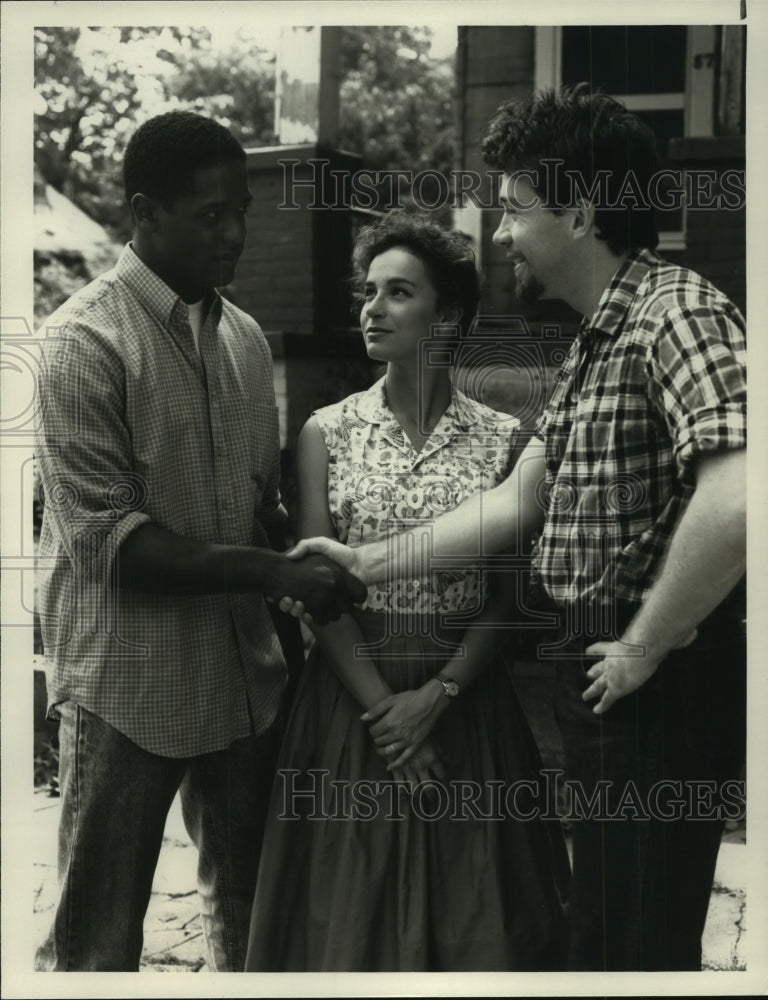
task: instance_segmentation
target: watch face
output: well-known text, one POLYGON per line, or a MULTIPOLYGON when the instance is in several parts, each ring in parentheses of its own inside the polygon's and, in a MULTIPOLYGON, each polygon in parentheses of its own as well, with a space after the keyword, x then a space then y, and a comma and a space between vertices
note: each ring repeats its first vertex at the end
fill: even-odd
POLYGON ((458 695, 459 691, 459 685, 454 681, 443 681, 444 689, 449 696, 454 697, 458 695))

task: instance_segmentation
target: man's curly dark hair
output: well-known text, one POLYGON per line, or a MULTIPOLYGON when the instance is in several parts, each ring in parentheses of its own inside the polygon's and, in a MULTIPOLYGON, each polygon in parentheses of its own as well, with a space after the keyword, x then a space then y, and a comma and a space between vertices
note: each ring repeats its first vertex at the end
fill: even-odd
POLYGON ((137 192, 158 200, 165 207, 169 207, 178 197, 191 192, 193 172, 233 160, 245 161, 246 155, 239 141, 222 125, 211 119, 190 111, 172 111, 150 119, 139 127, 129 141, 123 161, 123 176, 125 195, 128 204, 137 192))
POLYGON ((647 195, 649 181, 659 169, 655 138, 651 129, 616 100, 581 83, 575 86, 537 91, 526 99, 509 101, 501 106, 489 124, 482 145, 483 158, 488 165, 509 174, 522 169, 537 172, 537 184, 526 175, 547 207, 557 211, 573 205, 577 191, 590 191, 596 181, 595 220, 598 238, 605 240, 611 252, 617 255, 633 248, 655 248, 659 240, 653 203, 647 195), (579 185, 575 188, 571 178, 579 177, 579 185), (549 169, 541 167, 542 161, 550 161, 549 169), (632 191, 643 193, 636 199, 632 191), (637 203, 644 199, 649 207, 637 203), (562 161, 555 170, 554 161, 562 161))
POLYGON ((397 247, 406 250, 421 260, 437 293, 437 303, 440 308, 456 308, 461 311, 460 326, 463 332, 467 331, 476 313, 480 295, 480 282, 470 238, 461 232, 450 229, 431 218, 415 211, 401 209, 390 213, 382 219, 362 230, 355 242, 353 253, 353 283, 356 294, 361 297, 369 267, 374 258, 387 250, 397 247))

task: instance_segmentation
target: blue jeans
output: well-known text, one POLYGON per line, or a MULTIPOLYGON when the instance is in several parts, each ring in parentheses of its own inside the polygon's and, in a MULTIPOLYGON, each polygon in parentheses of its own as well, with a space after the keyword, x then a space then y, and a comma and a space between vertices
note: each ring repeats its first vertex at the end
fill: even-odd
POLYGON ((59 739, 61 807, 58 852, 60 897, 50 933, 36 954, 35 968, 48 971, 137 971, 143 945, 143 926, 167 815, 176 792, 180 790, 185 825, 199 852, 198 877, 202 921, 211 971, 239 971, 243 969, 265 817, 280 739, 280 723, 261 736, 237 740, 224 750, 185 759, 166 758, 145 751, 100 718, 69 701, 59 706, 61 718, 59 739))
POLYGON ((601 635, 572 636, 556 666, 555 712, 562 735, 566 762, 566 778, 579 784, 587 801, 599 782, 610 782, 604 815, 590 814, 587 807, 573 823, 573 868, 569 970, 655 971, 700 970, 701 944, 724 821, 722 813, 734 803, 723 799, 725 784, 739 782, 745 749, 745 644, 741 622, 718 614, 699 627, 699 636, 691 646, 672 652, 646 684, 599 716, 593 714, 594 701, 582 702, 581 695, 590 682, 585 673, 595 658, 581 659, 578 654, 601 635))

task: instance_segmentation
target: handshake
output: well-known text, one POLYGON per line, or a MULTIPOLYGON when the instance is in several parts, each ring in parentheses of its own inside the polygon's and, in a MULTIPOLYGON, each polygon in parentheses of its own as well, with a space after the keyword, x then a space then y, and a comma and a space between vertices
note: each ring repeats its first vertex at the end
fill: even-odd
POLYGON ((279 602, 280 611, 287 612, 308 624, 324 625, 339 618, 342 613, 350 611, 354 605, 363 603, 368 590, 362 579, 361 560, 355 550, 329 538, 318 537, 305 540, 277 559, 266 593, 267 600, 279 602))

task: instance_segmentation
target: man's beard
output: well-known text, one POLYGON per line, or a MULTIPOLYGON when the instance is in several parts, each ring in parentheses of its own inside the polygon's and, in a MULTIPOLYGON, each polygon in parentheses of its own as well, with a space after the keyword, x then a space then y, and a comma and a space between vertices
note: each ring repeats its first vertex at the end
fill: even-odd
POLYGON ((545 289, 542 283, 532 274, 529 273, 520 280, 515 279, 515 291, 518 298, 522 301, 528 304, 533 304, 543 297, 545 289))

